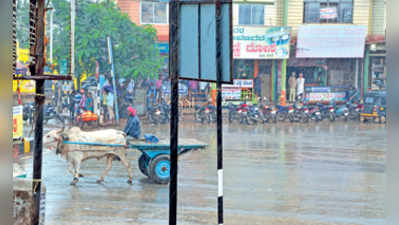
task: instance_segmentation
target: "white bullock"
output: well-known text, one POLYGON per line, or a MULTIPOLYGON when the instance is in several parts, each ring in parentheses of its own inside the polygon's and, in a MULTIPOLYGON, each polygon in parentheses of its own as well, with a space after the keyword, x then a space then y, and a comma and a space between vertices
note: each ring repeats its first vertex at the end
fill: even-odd
POLYGON ((113 147, 93 146, 65 143, 65 141, 73 143, 91 143, 114 144, 126 146, 126 134, 120 130, 110 129, 86 132, 77 127, 73 127, 66 130, 63 129, 59 130, 53 130, 46 134, 43 139, 43 145, 53 150, 56 149, 56 153, 60 155, 69 162, 69 170, 74 176, 74 178, 70 185, 74 185, 79 181, 79 177, 83 177, 80 172, 81 163, 88 159, 101 159, 106 157, 107 161, 106 169, 105 171, 97 182, 100 183, 104 181, 104 177, 108 174, 112 166, 112 162, 114 158, 119 158, 121 163, 127 168, 129 178, 128 183, 131 184, 133 179, 130 164, 126 156, 127 147, 113 147))

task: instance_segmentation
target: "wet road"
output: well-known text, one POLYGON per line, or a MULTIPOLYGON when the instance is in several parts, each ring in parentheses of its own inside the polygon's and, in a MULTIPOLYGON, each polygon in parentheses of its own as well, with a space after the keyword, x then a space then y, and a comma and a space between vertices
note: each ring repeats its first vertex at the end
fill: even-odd
MULTIPOLYGON (((334 122, 317 124, 271 124, 252 126, 224 125, 224 163, 225 185, 224 191, 225 213, 225 224, 240 225, 272 224, 277 225, 356 225, 360 224, 375 225, 384 224, 385 156, 387 145, 387 130, 384 125, 334 122)), ((126 224, 155 225, 168 224, 168 186, 151 183, 145 175, 141 174, 137 166, 138 152, 134 151, 129 153, 135 177, 134 185, 128 186, 125 169, 120 163, 115 162, 111 171, 102 186, 95 182, 105 169, 105 160, 88 160, 83 166, 82 172, 86 177, 81 179, 77 186, 69 186, 72 177, 67 171, 66 162, 48 151, 44 156, 43 175, 47 187, 46 206, 46 224, 69 225, 81 224, 87 225, 91 224, 118 225, 126 224)), ((216 205, 217 190, 216 155, 216 130, 215 125, 189 124, 179 126, 180 137, 193 137, 210 144, 206 150, 190 152, 180 157, 179 166, 178 214, 179 224, 201 225, 206 224, 217 224, 216 205)), ((162 137, 168 137, 169 126, 152 126, 144 125, 144 133, 154 133, 162 137)))

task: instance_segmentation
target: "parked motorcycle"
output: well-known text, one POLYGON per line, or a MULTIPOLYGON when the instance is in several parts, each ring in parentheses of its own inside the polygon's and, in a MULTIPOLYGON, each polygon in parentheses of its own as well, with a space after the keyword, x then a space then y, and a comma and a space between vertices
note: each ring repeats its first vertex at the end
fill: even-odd
POLYGON ((64 123, 64 120, 62 116, 57 112, 56 111, 55 106, 54 106, 51 104, 46 104, 44 107, 44 121, 43 119, 44 124, 48 124, 48 121, 52 119, 54 119, 58 120, 62 123, 64 123))
POLYGON ((315 106, 306 105, 303 111, 302 121, 306 123, 307 122, 310 120, 317 122, 320 122, 322 119, 321 113, 319 107, 317 105, 315 106))
POLYGON ((339 105, 338 107, 334 102, 333 106, 334 104, 334 109, 335 117, 338 118, 339 118, 343 117, 344 121, 347 121, 349 116, 349 110, 347 104, 339 105))
POLYGON ((34 111, 35 111, 34 107, 34 103, 33 102, 29 102, 31 103, 24 104, 23 109, 23 120, 27 122, 29 124, 31 124, 33 120, 34 111))
POLYGON ((326 105, 319 103, 317 103, 317 105, 320 111, 321 115, 321 120, 328 119, 332 122, 335 121, 336 118, 335 113, 335 109, 334 105, 326 105))
POLYGON ((255 124, 260 123, 264 123, 266 122, 263 116, 263 112, 262 114, 258 106, 254 105, 248 107, 248 116, 251 122, 251 123, 255 124))
POLYGON ((284 106, 278 105, 276 106, 277 110, 276 117, 277 115, 277 120, 281 122, 285 121, 288 117, 288 113, 289 109, 291 106, 284 106))
POLYGON ((347 105, 349 113, 348 118, 350 120, 355 120, 359 121, 360 119, 360 113, 364 105, 356 103, 351 103, 349 102, 345 105, 347 105))
POLYGON ((298 101, 297 102, 292 105, 294 106, 289 107, 288 112, 288 118, 290 122, 299 122, 301 121, 303 116, 303 112, 305 108, 302 102, 298 101))
POLYGON ((261 111, 262 111, 263 115, 264 122, 268 122, 271 121, 275 123, 277 122, 277 109, 271 104, 267 104, 267 102, 265 101, 261 101, 259 107, 261 111))
POLYGON ((239 117, 240 124, 244 124, 251 125, 249 124, 253 121, 251 121, 248 114, 249 108, 246 102, 244 102, 244 103, 240 105, 239 110, 240 119, 239 117))
POLYGON ((203 123, 207 122, 208 123, 215 123, 216 121, 216 108, 210 103, 207 104, 203 106, 198 105, 195 105, 195 112, 194 117, 195 115, 195 121, 197 121, 203 123))
POLYGON ((236 120, 237 121, 239 121, 240 117, 240 115, 239 106, 235 105, 231 103, 230 103, 228 107, 228 119, 229 123, 231 123, 236 120))
POLYGON ((164 106, 160 105, 153 105, 147 107, 148 118, 151 123, 156 124, 164 124, 168 122, 169 120, 169 113, 165 108, 164 106))

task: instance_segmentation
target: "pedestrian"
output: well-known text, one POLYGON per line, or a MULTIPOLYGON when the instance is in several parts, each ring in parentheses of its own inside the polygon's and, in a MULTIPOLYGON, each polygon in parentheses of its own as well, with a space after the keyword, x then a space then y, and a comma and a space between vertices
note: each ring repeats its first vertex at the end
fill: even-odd
POLYGON ((289 100, 290 102, 294 102, 296 98, 296 73, 294 72, 292 72, 291 76, 290 76, 288 81, 289 87, 289 100))
POLYGON ((85 111, 86 109, 86 103, 87 97, 85 93, 85 91, 82 87, 82 89, 80 89, 81 96, 79 104, 79 110, 81 111, 85 111))
POLYGON ((113 125, 115 119, 114 112, 114 96, 111 90, 107 90, 106 93, 107 91, 106 98, 107 110, 109 117, 109 119, 113 125))
POLYGON ((296 81, 297 91, 297 97, 299 97, 303 98, 304 96, 304 90, 305 78, 303 77, 303 73, 301 73, 303 72, 299 73, 299 76, 296 81))
POLYGON ((102 91, 101 99, 102 97, 101 102, 102 114, 104 121, 109 120, 107 105, 107 92, 104 88, 102 91))
POLYGON ((93 112, 94 112, 93 103, 93 97, 91 92, 88 92, 86 103, 86 107, 85 105, 86 110, 93 112))
POLYGON ((73 91, 69 96, 69 104, 70 120, 73 121, 74 121, 75 115, 75 101, 76 91, 73 91))
POLYGON ((136 111, 137 110, 130 106, 127 108, 128 114, 128 119, 125 127, 123 131, 125 132, 128 137, 131 137, 135 139, 139 139, 141 135, 141 128, 140 121, 137 115, 136 111))
POLYGON ((73 112, 74 112, 72 117, 73 119, 74 121, 75 119, 80 113, 80 104, 82 97, 82 96, 79 92, 75 91, 73 105, 74 103, 74 107, 73 112))
POLYGON ((134 78, 133 80, 132 78, 128 84, 127 89, 129 95, 134 96, 134 92, 135 84, 134 78))
POLYGON ((156 80, 156 83, 155 83, 157 96, 156 101, 159 102, 159 100, 162 96, 161 97, 162 92, 161 94, 162 80, 162 76, 160 75, 158 80, 156 80))

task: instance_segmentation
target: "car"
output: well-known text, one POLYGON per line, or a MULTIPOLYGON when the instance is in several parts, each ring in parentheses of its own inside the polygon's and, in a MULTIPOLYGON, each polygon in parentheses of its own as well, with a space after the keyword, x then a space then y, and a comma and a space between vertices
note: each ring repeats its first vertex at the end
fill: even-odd
POLYGON ((373 120, 380 123, 385 123, 386 121, 386 92, 384 91, 372 91, 365 94, 364 99, 364 104, 361 110, 360 115, 360 121, 363 122, 370 120, 373 120))

